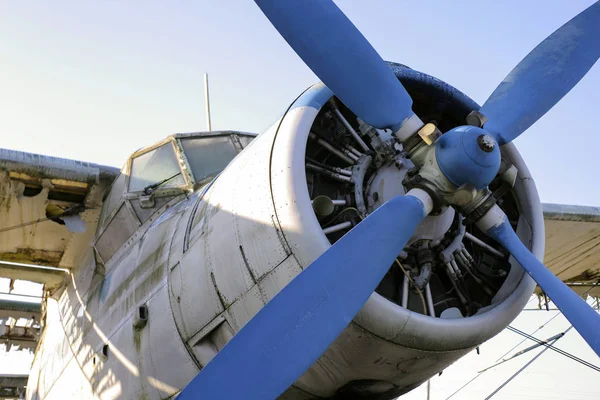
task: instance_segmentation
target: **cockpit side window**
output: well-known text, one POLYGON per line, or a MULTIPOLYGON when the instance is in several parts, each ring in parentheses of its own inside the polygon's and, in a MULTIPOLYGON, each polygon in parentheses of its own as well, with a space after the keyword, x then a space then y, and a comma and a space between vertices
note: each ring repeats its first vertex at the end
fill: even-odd
POLYGON ((181 138, 181 144, 195 179, 196 183, 201 183, 209 178, 213 177, 224 169, 237 154, 238 152, 232 141, 230 136, 214 136, 212 137, 181 138))
POLYGON ((126 174, 122 172, 121 173, 114 182, 109 192, 107 197, 104 199, 101 214, 98 225, 99 227, 103 226, 107 219, 111 213, 119 203, 119 201, 124 193, 125 186, 125 182, 126 174))
POLYGON ((132 159, 131 166, 131 174, 129 182, 129 192, 138 192, 156 184, 160 184, 156 188, 168 188, 181 186, 185 184, 184 176, 182 176, 180 167, 172 145, 170 142, 163 145, 132 159))
POLYGON ((98 252, 104 261, 104 262, 108 262, 116 252, 129 238, 139 226, 139 222, 124 203, 123 203, 104 231, 101 234, 96 242, 95 246, 98 252))

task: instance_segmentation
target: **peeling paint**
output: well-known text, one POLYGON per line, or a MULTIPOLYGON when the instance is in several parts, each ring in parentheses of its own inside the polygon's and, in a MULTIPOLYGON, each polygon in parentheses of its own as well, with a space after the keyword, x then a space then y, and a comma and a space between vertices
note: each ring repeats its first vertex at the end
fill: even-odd
POLYGON ((29 248, 19 248, 14 252, 0 252, 0 260, 5 261, 36 264, 57 267, 64 252, 29 248))

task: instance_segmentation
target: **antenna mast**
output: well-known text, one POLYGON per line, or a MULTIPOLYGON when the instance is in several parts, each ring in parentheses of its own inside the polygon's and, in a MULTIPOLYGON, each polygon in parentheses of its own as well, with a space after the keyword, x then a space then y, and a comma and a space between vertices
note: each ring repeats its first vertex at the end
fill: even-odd
POLYGON ((206 115, 207 125, 207 129, 210 133, 211 129, 211 123, 210 108, 209 95, 208 74, 204 73, 205 98, 206 115))

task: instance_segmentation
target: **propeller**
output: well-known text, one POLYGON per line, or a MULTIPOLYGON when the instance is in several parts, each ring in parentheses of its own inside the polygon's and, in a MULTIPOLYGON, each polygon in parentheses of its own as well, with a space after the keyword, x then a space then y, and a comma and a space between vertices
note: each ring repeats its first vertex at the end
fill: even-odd
POLYGON ((600 316, 586 302, 543 265, 522 243, 512 228, 506 216, 499 207, 495 206, 477 223, 479 227, 489 236, 502 245, 522 266, 552 300, 562 313, 566 317, 595 352, 600 356, 600 316))
POLYGON ((415 189, 406 195, 388 201, 340 239, 287 285, 244 326, 192 381, 177 399, 275 399, 292 384, 312 365, 351 321, 372 293, 424 217, 431 211, 431 203, 427 201, 428 195, 420 189, 415 189), (364 247, 365 243, 369 244, 369 252, 364 247))
POLYGON ((376 51, 352 23, 332 1, 313 0, 291 1, 255 0, 259 7, 282 36, 306 64, 340 100, 365 122, 377 128, 390 128, 397 132, 403 122, 413 116, 411 97, 376 51))
MULTIPOLYGON (((359 311, 423 219, 433 208, 431 197, 422 189, 413 189, 405 195, 388 201, 346 234, 296 277, 250 320, 181 393, 177 398, 275 399, 303 374, 332 343, 359 311)), ((497 88, 480 111, 489 118, 483 130, 475 127, 457 128, 445 133, 433 148, 440 154, 440 170, 455 186, 466 182, 484 190, 497 172, 500 158, 496 143, 505 144, 517 137, 562 98, 592 66, 600 55, 600 4, 596 3, 569 22, 534 49, 497 88)), ((362 120, 375 127, 400 129, 414 116, 411 97, 369 43, 331 0, 255 0, 263 12, 288 43, 321 80, 362 120)), ((534 257, 520 241, 497 206, 479 221, 483 231, 503 245, 538 283, 599 355, 598 334, 600 330, 600 317, 534 257)))
POLYGON ((583 77, 600 57, 600 2, 596 2, 554 32, 529 53, 509 74, 499 85, 486 101, 480 110, 489 120, 483 127, 489 132, 495 135, 497 140, 501 145, 512 141, 526 130, 563 98, 583 77))

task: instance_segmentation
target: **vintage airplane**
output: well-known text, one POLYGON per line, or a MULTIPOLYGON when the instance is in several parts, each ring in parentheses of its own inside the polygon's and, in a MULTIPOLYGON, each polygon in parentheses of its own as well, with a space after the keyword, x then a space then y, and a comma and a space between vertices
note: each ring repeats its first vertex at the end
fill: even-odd
POLYGON ((322 0, 290 1, 256 0, 259 7, 296 52, 323 81, 302 93, 272 127, 260 135, 230 131, 177 134, 133 154, 122 169, 0 149, 0 276, 44 283, 46 297, 41 311, 43 327, 27 388, 27 399, 102 398, 201 399, 392 399, 413 389, 504 329, 521 311, 538 284, 593 349, 600 355, 600 316, 565 281, 581 294, 598 296, 598 251, 600 209, 542 204, 525 163, 511 142, 550 109, 580 80, 600 56, 600 3, 595 3, 544 40, 502 82, 482 107, 447 83, 399 64, 385 63, 333 2, 322 0))

